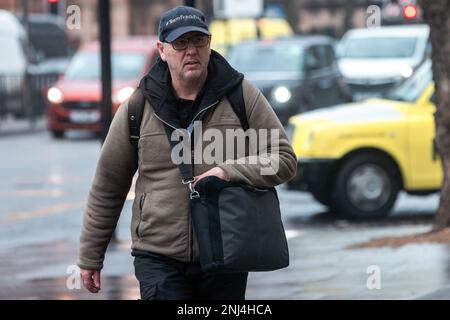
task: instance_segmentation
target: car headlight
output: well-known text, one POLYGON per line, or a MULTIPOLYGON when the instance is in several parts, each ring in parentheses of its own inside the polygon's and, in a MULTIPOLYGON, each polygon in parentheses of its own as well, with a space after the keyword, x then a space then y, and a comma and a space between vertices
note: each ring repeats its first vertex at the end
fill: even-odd
POLYGON ((406 66, 402 68, 401 73, 402 77, 407 78, 409 78, 413 73, 413 68, 409 66, 406 66))
POLYGON ((274 88, 273 95, 275 99, 278 103, 285 103, 290 100, 291 96, 292 96, 291 92, 288 88, 284 86, 280 86, 275 89, 274 88))
POLYGON ((55 87, 51 87, 47 92, 47 97, 50 102, 56 104, 58 104, 64 101, 64 97, 62 91, 59 89, 55 87))
POLYGON ((135 89, 131 87, 125 87, 121 89, 118 92, 113 95, 112 99, 114 103, 122 104, 124 102, 131 96, 135 89))

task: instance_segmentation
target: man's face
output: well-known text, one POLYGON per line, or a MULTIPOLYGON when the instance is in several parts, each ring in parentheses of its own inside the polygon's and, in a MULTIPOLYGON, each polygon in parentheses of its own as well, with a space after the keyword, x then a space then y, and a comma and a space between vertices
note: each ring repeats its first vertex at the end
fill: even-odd
POLYGON ((211 51, 210 46, 210 37, 200 32, 189 32, 179 37, 171 43, 166 43, 158 42, 158 49, 162 60, 167 62, 172 78, 175 77, 184 82, 190 82, 199 80, 206 73, 211 51))

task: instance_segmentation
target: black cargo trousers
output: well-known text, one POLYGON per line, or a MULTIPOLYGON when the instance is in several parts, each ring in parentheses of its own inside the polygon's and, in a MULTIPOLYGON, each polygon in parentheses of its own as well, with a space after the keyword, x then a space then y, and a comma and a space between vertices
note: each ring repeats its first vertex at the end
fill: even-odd
POLYGON ((140 286, 141 300, 244 300, 247 283, 248 273, 231 273, 215 274, 205 273, 202 271, 199 263, 185 263, 157 254, 145 251, 137 250, 133 250, 135 274, 140 286))

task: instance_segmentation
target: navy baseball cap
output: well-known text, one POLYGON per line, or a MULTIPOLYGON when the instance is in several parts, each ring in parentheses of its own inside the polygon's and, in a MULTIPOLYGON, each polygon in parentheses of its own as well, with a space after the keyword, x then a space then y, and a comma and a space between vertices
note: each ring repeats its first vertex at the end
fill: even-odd
POLYGON ((203 33, 207 35, 211 35, 208 29, 203 13, 199 10, 192 7, 184 6, 178 6, 164 13, 161 17, 159 25, 159 40, 162 42, 172 42, 182 35, 186 33, 195 31, 203 33))

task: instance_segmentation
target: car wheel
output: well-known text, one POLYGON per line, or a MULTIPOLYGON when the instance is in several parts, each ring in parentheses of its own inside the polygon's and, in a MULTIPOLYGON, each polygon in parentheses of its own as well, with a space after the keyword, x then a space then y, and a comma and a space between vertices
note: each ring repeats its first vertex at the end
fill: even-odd
POLYGON ((395 165, 388 158, 373 154, 361 154, 353 157, 347 160, 338 170, 335 177, 331 198, 332 209, 338 213, 349 218, 380 218, 388 215, 394 204, 401 186, 400 181, 400 175, 395 165))
POLYGON ((62 139, 64 136, 64 131, 51 130, 53 131, 51 131, 53 138, 58 139, 62 139))
POLYGON ((320 203, 325 206, 330 207, 331 203, 331 200, 329 194, 326 190, 310 190, 310 192, 316 201, 320 203))

